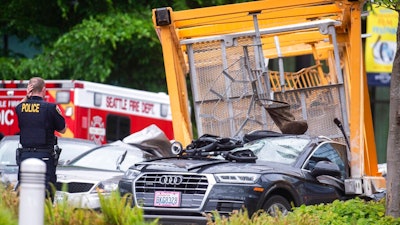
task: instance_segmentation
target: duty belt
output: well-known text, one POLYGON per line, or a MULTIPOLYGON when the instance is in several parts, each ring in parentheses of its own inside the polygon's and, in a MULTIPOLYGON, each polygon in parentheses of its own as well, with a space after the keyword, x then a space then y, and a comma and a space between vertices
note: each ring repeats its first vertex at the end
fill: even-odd
POLYGON ((54 150, 51 148, 21 148, 22 151, 20 152, 40 152, 53 153, 54 150))

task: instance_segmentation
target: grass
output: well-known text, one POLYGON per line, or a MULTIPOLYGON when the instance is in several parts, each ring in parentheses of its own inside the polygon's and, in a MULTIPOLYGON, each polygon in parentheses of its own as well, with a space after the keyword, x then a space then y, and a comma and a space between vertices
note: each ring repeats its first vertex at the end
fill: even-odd
MULTIPOLYGON (((88 209, 77 209, 70 206, 66 200, 56 204, 53 204, 50 199, 45 200, 44 219, 45 225, 154 225, 159 224, 157 220, 150 222, 145 221, 144 219, 142 210, 136 207, 132 208, 131 203, 128 197, 121 197, 118 192, 114 192, 108 197, 104 197, 103 195, 99 195, 100 198, 101 210, 99 211, 88 209)), ((10 188, 5 188, 0 185, 0 190, 2 194, 2 198, 0 200, 0 225, 17 225, 18 223, 19 199, 17 193, 10 188)))

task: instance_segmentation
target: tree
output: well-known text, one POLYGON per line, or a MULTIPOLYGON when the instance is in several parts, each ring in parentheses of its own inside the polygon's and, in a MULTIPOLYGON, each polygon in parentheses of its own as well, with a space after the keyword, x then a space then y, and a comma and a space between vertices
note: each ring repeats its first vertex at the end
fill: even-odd
MULTIPOLYGON (((147 18, 139 14, 118 12, 113 14, 88 19, 72 28, 69 32, 63 35, 49 47, 34 59, 24 60, 18 65, 21 75, 28 77, 40 75, 48 79, 80 79, 108 83, 112 83, 124 86, 128 83, 133 87, 154 91, 161 86, 163 86, 163 83, 157 82, 163 74, 163 65, 159 43, 152 24, 147 22, 147 18)), ((146 12, 149 18, 152 11, 148 10, 143 12, 146 12)))
MULTIPOLYGON (((400 170, 400 28, 400 19, 397 28, 397 47, 392 69, 390 89, 390 100, 389 123, 389 129, 387 149, 387 178, 386 214, 395 218, 400 217, 400 176, 399 178, 400 170)), ((371 1, 372 3, 395 10, 398 13, 400 13, 400 0, 379 0, 377 1, 371 1)))
POLYGON ((0 55, 0 73, 4 79, 26 79, 32 76, 41 76, 47 79, 82 79, 153 91, 166 91, 165 78, 161 47, 153 26, 151 16, 151 8, 171 6, 176 10, 186 9, 190 7, 198 7, 239 2, 241 0, 215 0, 204 2, 199 0, 195 1, 177 0, 145 1, 103 0, 91 0, 85 1, 73 0, 69 1, 19 0, 4 0, 0 9, 0 35, 15 35, 21 39, 32 37, 36 38, 35 47, 42 49, 42 53, 31 59, 4 49, 0 55))
POLYGON ((17 35, 21 39, 30 36, 37 37, 37 45, 43 49, 42 53, 31 59, 6 51, 0 59, 0 69, 3 79, 26 79, 32 76, 41 76, 47 79, 82 79, 92 81, 108 83, 153 91, 165 91, 166 87, 163 81, 164 72, 160 45, 152 24, 150 6, 120 1, 84 1, 83 3, 75 1, 74 6, 70 1, 65 5, 60 1, 56 1, 60 4, 49 4, 41 10, 39 6, 47 5, 40 0, 36 0, 32 7, 27 10, 19 4, 29 4, 24 0, 20 0, 16 5, 13 1, 5 3, 4 17, 0 19, 1 33, 17 35), (49 24, 43 21, 43 13, 49 13, 55 22, 49 24), (29 26, 25 24, 27 15, 33 16, 32 22, 29 26), (35 11, 34 15, 30 14, 29 11, 35 11), (24 31, 24 27, 31 28, 24 31), (20 12, 18 15, 13 12, 20 12))
POLYGON ((28 1, 24 0, 3 1, 0 10, 0 35, 14 35, 23 40, 28 37, 34 37, 36 41, 32 44, 41 49, 42 53, 33 58, 28 58, 23 55, 4 50, 0 53, 0 73, 3 79, 26 79, 32 76, 41 76, 47 79, 81 79, 118 85, 153 91, 165 91, 164 73, 161 48, 151 20, 151 8, 155 3, 170 4, 171 1, 158 1, 143 2, 111 0, 65 1, 52 1, 51 3, 41 0, 28 1))

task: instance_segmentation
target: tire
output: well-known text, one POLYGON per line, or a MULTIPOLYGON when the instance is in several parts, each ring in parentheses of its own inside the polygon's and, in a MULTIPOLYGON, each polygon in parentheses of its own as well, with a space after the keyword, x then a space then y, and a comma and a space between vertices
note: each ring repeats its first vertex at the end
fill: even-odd
POLYGON ((274 217, 280 215, 278 214, 286 215, 291 209, 292 208, 288 200, 285 198, 279 195, 273 195, 266 201, 263 207, 264 211, 274 217))

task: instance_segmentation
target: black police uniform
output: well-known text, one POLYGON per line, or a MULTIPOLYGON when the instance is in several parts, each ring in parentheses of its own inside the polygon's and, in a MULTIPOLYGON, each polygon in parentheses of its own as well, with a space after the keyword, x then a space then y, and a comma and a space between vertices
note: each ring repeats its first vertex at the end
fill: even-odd
POLYGON ((59 131, 65 128, 65 120, 58 108, 55 104, 46 102, 41 97, 35 96, 31 96, 28 100, 17 105, 16 109, 20 131, 20 144, 22 145, 19 162, 21 162, 28 158, 36 158, 41 160, 46 163, 46 188, 49 192, 49 194, 53 194, 51 185, 48 184, 51 182, 54 186, 56 183, 56 167, 54 155, 54 147, 56 139, 55 138, 54 131, 59 131))

